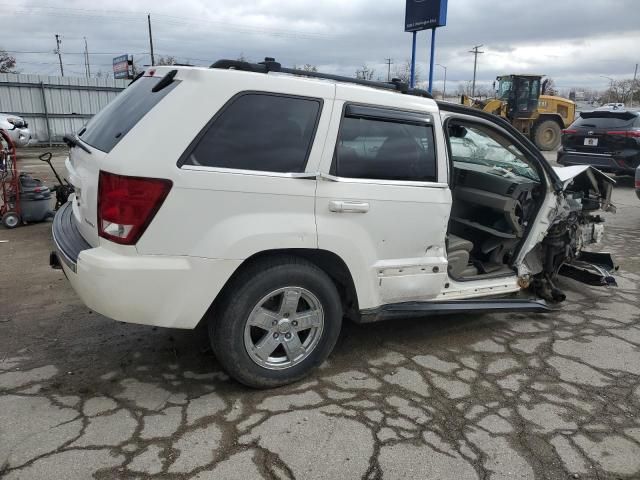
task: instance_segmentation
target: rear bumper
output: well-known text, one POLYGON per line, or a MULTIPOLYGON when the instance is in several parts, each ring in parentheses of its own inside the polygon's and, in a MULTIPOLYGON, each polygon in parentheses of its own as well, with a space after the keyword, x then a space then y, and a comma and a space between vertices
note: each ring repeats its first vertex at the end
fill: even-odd
POLYGON ((137 254, 134 248, 121 252, 111 250, 105 246, 91 247, 84 241, 74 226, 73 216, 67 221, 71 208, 65 205, 55 216, 53 230, 54 246, 64 272, 72 286, 83 302, 91 309, 105 316, 119 321, 165 327, 190 329, 196 326, 228 279, 242 261, 239 260, 219 260, 190 257, 180 257, 137 254))
POLYGON ((618 161, 614 156, 603 154, 593 154, 587 153, 566 151, 560 150, 557 156, 557 163, 564 166, 579 165, 590 165, 602 171, 616 173, 633 174, 635 170, 635 166, 629 166, 624 162, 618 161))

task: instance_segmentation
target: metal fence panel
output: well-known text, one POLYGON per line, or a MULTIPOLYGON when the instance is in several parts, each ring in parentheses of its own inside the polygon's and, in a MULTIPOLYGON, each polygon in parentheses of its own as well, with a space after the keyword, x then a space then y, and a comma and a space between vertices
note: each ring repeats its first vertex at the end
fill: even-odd
POLYGON ((78 130, 94 115, 103 108, 122 90, 128 85, 129 80, 118 80, 107 78, 64 77, 16 74, 0 74, 0 113, 9 113, 23 117, 28 123, 34 143, 60 143, 64 134, 78 130))

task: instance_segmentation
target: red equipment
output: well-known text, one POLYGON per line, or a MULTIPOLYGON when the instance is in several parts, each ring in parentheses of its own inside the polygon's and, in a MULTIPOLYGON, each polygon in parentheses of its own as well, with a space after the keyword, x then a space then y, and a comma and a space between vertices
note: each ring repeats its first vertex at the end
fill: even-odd
POLYGON ((0 217, 3 224, 8 228, 14 228, 21 223, 20 186, 19 175, 17 169, 17 165, 16 146, 11 138, 5 130, 0 129, 0 145, 2 149, 0 152, 0 180, 2 205, 0 205, 0 217))

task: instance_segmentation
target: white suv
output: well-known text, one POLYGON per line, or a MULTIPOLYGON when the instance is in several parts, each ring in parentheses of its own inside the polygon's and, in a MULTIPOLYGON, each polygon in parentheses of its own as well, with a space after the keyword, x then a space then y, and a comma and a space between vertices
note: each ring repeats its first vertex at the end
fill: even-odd
POLYGON ((547 302, 565 298, 553 282, 559 271, 594 283, 614 283, 606 268, 614 267, 607 255, 581 253, 582 247, 601 239, 602 221, 595 210, 611 210, 612 180, 590 167, 552 168, 530 142, 500 118, 460 106, 435 102, 427 92, 410 89, 399 81, 379 83, 287 69, 268 58, 260 64, 220 60, 210 68, 160 67, 148 70, 74 136, 66 165, 76 193, 54 219, 52 265, 61 266, 76 292, 90 308, 115 320, 190 330, 207 321, 212 347, 222 365, 238 380, 253 387, 271 387, 298 380, 328 357, 337 339, 343 316, 360 322, 445 312, 507 310, 547 311, 547 302))

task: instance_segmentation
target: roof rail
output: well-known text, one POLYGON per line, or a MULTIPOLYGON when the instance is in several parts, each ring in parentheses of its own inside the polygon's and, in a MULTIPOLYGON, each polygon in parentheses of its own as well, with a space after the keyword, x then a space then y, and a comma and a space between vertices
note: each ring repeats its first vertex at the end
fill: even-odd
POLYGON ((251 63, 243 61, 223 59, 217 61, 210 66, 210 68, 221 69, 232 69, 260 73, 276 72, 308 77, 313 78, 325 79, 355 84, 399 92, 404 94, 418 96, 433 99, 432 95, 427 91, 422 89, 410 88, 408 84, 400 80, 395 78, 390 82, 383 82, 359 79, 349 77, 282 67, 280 63, 276 62, 274 58, 266 57, 264 61, 259 63, 251 63))

